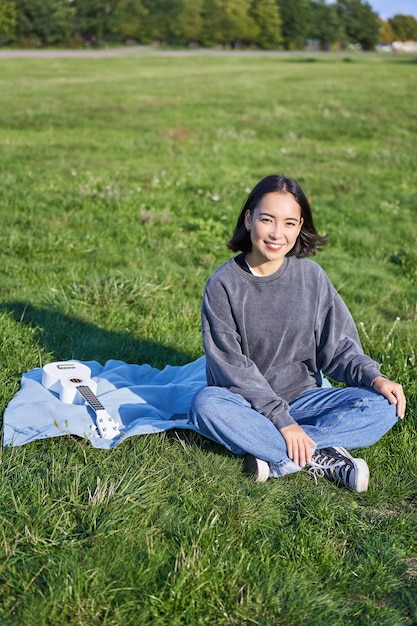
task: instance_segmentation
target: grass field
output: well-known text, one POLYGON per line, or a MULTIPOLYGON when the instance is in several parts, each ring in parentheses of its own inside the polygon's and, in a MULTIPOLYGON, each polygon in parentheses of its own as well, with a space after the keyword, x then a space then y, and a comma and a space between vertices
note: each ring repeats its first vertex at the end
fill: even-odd
POLYGON ((330 245, 317 257, 353 313, 367 352, 381 363, 384 373, 403 384, 409 401, 406 418, 374 447, 360 451, 372 471, 369 492, 358 495, 321 480, 317 485, 304 472, 257 486, 242 471, 243 460, 189 432, 138 437, 109 452, 93 449, 84 442, 65 437, 2 450, 0 468, 1 557, 0 562, 0 623, 5 626, 106 625, 353 625, 374 624, 390 626, 417 624, 417 380, 416 371, 417 309, 417 112, 415 101, 417 58, 402 56, 198 55, 167 57, 135 54, 118 58, 0 59, 0 260, 0 413, 18 390, 21 373, 50 361, 71 358, 104 362, 110 358, 153 365, 184 364, 202 355, 198 313, 205 280, 229 255, 224 245, 249 190, 262 176, 279 171, 297 179, 309 195, 318 229, 330 236, 330 245))

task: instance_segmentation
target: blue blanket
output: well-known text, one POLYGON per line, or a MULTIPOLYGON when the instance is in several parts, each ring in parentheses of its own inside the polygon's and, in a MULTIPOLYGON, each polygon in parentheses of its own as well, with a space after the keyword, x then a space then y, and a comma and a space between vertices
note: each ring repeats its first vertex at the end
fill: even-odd
POLYGON ((42 386, 42 368, 37 368, 28 372, 23 375, 20 389, 8 405, 4 413, 4 446, 20 446, 35 440, 69 434, 84 438, 97 448, 111 448, 131 436, 159 432, 176 428, 197 430, 187 419, 187 414, 192 398, 198 390, 206 385, 205 358, 201 358, 183 366, 166 366, 162 371, 147 365, 134 365, 115 360, 109 360, 104 366, 95 361, 85 363, 91 370, 91 377, 98 382, 97 397, 114 420, 120 424, 121 436, 111 440, 102 439, 91 428, 95 420, 94 412, 86 405, 65 404, 60 401, 57 395, 42 386))

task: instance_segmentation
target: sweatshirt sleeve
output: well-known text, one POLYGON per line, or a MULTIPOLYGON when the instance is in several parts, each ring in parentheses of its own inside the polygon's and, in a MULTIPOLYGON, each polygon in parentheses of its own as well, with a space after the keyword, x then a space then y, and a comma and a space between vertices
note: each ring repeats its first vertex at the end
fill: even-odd
POLYGON ((250 403, 253 408, 271 421, 279 429, 294 422, 288 411, 288 403, 277 395, 252 360, 242 353, 241 339, 234 320, 232 308, 226 291, 221 283, 209 281, 204 292, 202 307, 202 332, 206 361, 208 384, 224 387, 235 393, 239 393, 250 403))
POLYGON ((351 314, 340 296, 335 291, 333 299, 320 325, 319 335, 317 339, 318 347, 318 366, 324 373, 335 381, 342 382, 349 386, 364 386, 371 387, 374 379, 381 374, 378 363, 374 361, 368 356, 364 354, 356 327, 351 314))

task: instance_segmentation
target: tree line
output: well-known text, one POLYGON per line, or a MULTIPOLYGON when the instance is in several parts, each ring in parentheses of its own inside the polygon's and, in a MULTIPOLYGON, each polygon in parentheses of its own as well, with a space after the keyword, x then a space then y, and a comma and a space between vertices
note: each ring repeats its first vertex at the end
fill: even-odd
POLYGON ((107 43, 133 43, 144 44, 159 43, 172 46, 233 47, 252 47, 268 50, 277 49, 294 50, 312 46, 316 49, 344 48, 353 44, 365 50, 372 50, 379 43, 417 39, 417 20, 412 16, 396 15, 387 21, 382 21, 365 0, 338 0, 330 4, 323 0, 0 0, 0 45, 25 46, 51 46, 74 47, 107 43))

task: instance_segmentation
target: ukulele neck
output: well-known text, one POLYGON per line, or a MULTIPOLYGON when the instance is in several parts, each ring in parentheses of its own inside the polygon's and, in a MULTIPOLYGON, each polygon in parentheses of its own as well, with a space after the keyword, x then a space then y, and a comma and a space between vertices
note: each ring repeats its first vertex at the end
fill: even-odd
POLYGON ((77 389, 83 397, 88 404, 96 411, 105 410, 104 407, 89 387, 85 385, 77 385, 77 389))

